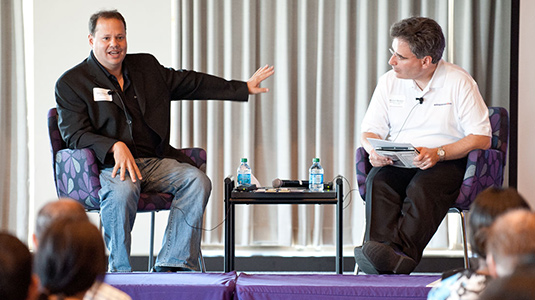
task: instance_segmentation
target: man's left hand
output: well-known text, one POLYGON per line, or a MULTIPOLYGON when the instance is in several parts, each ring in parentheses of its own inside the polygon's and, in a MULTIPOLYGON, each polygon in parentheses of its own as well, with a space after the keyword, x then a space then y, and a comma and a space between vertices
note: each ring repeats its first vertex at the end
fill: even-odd
POLYGON ((249 94, 254 94, 265 93, 269 91, 269 89, 267 88, 261 88, 260 85, 261 82, 271 76, 274 72, 274 68, 275 67, 266 65, 266 66, 259 68, 252 76, 247 82, 247 83, 249 94))
POLYGON ((429 169, 430 168, 434 166, 440 159, 440 158, 437 153, 437 148, 416 147, 420 154, 414 158, 414 165, 423 170, 429 169))

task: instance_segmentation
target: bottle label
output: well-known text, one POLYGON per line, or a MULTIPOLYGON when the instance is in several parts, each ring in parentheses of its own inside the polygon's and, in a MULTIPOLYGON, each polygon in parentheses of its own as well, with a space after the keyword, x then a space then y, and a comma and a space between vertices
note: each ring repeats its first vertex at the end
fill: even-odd
POLYGON ((238 185, 250 185, 251 183, 251 174, 238 174, 237 179, 238 185))
POLYGON ((310 174, 310 176, 309 180, 311 184, 323 184, 323 174, 310 174))

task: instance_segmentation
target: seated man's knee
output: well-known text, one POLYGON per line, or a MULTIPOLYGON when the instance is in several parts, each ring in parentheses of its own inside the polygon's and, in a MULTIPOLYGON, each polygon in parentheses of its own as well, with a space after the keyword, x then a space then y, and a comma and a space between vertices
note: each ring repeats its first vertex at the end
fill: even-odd
POLYGON ((192 186, 203 191, 204 192, 210 192, 212 188, 212 184, 211 181, 205 173, 200 170, 196 168, 191 168, 188 173, 189 173, 190 178, 192 178, 192 186))
POLYGON ((212 186, 211 181, 205 173, 200 170, 196 168, 192 167, 193 168, 187 168, 184 175, 187 177, 186 185, 182 187, 187 189, 187 191, 183 191, 192 195, 196 195, 198 199, 202 199, 202 206, 205 207, 208 201, 212 186))
POLYGON ((113 202, 107 204, 117 207, 137 207, 137 203, 140 195, 140 189, 139 184, 131 182, 130 180, 126 180, 122 181, 118 180, 106 188, 103 188, 99 193, 101 200, 109 200, 113 202))

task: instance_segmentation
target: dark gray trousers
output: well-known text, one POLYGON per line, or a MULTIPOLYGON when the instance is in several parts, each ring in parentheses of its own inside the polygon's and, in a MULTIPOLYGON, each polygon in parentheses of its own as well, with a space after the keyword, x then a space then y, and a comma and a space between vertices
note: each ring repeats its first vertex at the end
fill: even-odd
POLYGON ((422 252, 438 228, 449 209, 456 202, 466 169, 466 158, 462 159, 440 162, 428 170, 400 168, 391 166, 372 168, 366 179, 366 231, 365 240, 381 242, 391 245, 396 249, 402 251, 417 262, 421 260, 422 252))

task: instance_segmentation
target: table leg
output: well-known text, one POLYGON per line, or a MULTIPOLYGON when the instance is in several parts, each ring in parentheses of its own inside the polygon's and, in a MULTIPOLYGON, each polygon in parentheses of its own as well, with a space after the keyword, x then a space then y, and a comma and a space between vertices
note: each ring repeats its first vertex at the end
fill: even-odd
POLYGON ((230 201, 229 216, 230 220, 229 234, 230 232, 229 258, 229 262, 230 270, 235 270, 235 204, 231 202, 230 201))
POLYGON ((343 182, 341 178, 336 179, 337 193, 337 202, 336 207, 337 211, 336 216, 337 224, 336 222, 337 241, 336 252, 337 250, 336 257, 336 274, 343 274, 343 182))
POLYGON ((230 210, 230 197, 233 183, 231 178, 227 177, 224 182, 224 192, 225 194, 224 203, 226 215, 225 220, 225 235, 224 244, 225 242, 224 249, 224 272, 231 272, 231 265, 230 261, 231 257, 231 251, 230 247, 231 243, 231 235, 232 231, 231 228, 231 224, 230 217, 231 219, 230 210))

